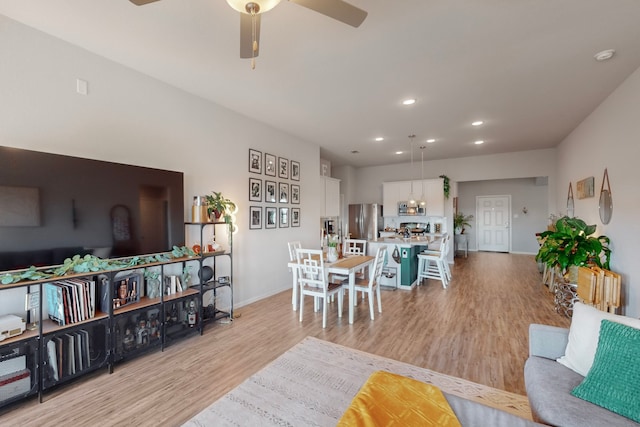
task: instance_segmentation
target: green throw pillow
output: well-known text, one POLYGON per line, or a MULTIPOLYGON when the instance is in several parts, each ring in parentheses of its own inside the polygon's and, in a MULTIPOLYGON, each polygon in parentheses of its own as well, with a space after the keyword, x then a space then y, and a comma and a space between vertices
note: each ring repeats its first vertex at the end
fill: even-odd
POLYGON ((602 407, 640 423, 640 330, 608 320, 602 320, 599 339, 593 365, 582 383, 572 391, 572 395, 602 407))

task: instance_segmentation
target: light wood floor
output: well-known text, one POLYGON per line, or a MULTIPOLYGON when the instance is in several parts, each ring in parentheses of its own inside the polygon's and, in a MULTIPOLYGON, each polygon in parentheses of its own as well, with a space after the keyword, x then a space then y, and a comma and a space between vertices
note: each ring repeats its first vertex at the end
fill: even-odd
POLYGON ((166 349, 117 366, 111 376, 105 370, 46 394, 42 405, 34 398, 0 413, 0 426, 94 426, 98 425, 177 426, 187 420, 305 337, 312 336, 515 393, 524 394, 523 365, 528 353, 527 331, 529 323, 542 323, 567 327, 570 321, 554 312, 551 296, 543 285, 532 256, 491 253, 470 253, 468 259, 456 258, 452 282, 447 290, 443 290, 439 282, 430 280, 411 291, 383 289, 383 313, 370 321, 367 303, 357 305, 355 323, 349 326, 346 308, 343 319, 336 318, 337 302, 331 305, 327 328, 321 329, 322 314, 313 312, 311 299, 306 300, 304 322, 298 323, 298 313, 291 310, 291 292, 287 291, 237 310, 239 317, 229 324, 215 324, 208 327, 202 337, 194 336, 166 349))

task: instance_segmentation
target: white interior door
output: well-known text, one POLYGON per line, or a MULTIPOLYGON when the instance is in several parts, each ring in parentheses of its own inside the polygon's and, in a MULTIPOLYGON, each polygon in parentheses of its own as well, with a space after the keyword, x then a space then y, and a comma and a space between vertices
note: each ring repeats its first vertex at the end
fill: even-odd
POLYGON ((510 233, 511 229, 510 224, 511 198, 508 196, 479 196, 476 198, 477 214, 477 228, 478 250, 482 251, 505 252, 509 252, 511 238, 510 233))

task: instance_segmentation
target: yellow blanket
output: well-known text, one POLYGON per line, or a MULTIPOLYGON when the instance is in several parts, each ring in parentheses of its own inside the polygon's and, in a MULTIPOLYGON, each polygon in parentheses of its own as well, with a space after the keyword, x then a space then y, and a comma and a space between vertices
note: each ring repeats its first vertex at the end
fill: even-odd
POLYGON ((423 426, 456 427, 461 426, 441 391, 437 387, 406 377, 382 371, 375 371, 359 391, 338 423, 338 426, 360 426, 364 427, 383 426, 423 426))

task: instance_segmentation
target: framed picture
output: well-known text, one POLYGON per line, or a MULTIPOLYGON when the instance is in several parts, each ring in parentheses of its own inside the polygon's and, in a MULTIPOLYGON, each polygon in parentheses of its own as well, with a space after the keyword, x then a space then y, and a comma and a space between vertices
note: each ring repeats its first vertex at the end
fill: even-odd
POLYGON ((276 156, 268 153, 265 153, 265 158, 264 171, 265 175, 275 177, 276 175, 276 156))
POLYGON ((594 196, 594 177, 589 177, 582 180, 578 181, 576 186, 578 199, 582 199, 592 197, 594 196))
POLYGON ((278 199, 280 203, 288 203, 289 197, 289 185, 288 183, 280 182, 279 185, 279 193, 278 199))
POLYGON ((262 173, 262 153, 259 151, 253 149, 249 149, 249 172, 260 174, 262 173))
POLYGON ((254 178, 249 178, 249 200, 258 202, 262 201, 262 180, 254 178))
POLYGON ((277 216, 277 208, 275 207, 265 207, 265 220, 266 218, 265 227, 267 229, 272 229, 276 228, 278 219, 277 216))
POLYGON ((291 160, 290 165, 290 169, 291 179, 295 181, 300 181, 300 166, 299 162, 291 160))
POLYGON ((272 181, 265 180, 265 184, 264 199, 265 202, 274 203, 277 201, 276 194, 277 193, 276 182, 272 181))
POLYGON ((294 227, 299 227, 300 225, 300 208, 291 208, 291 226, 294 227))
POLYGON ((300 204, 300 186, 295 184, 291 184, 290 186, 291 194, 291 203, 294 204, 300 204))
POLYGON ((285 207, 281 207, 279 213, 280 211, 279 220, 279 227, 282 228, 288 228, 289 226, 289 208, 285 207))
POLYGON ((284 179, 288 179, 289 177, 289 163, 287 159, 280 157, 278 159, 278 177, 284 179))
POLYGON ((250 206, 250 229, 261 229, 262 227, 262 208, 259 206, 250 206))

